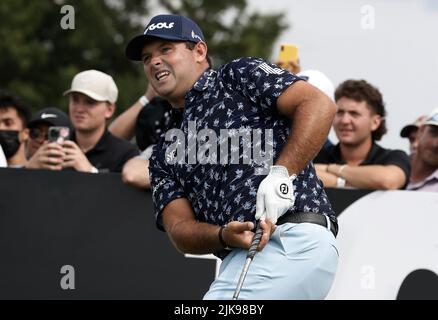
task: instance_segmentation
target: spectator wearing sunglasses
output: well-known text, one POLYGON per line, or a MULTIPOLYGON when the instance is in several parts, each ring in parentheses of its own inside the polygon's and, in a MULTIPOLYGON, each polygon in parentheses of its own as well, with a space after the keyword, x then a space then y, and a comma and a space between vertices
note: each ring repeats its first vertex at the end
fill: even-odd
POLYGON ((27 148, 27 153, 29 160, 25 168, 38 169, 44 169, 61 170, 62 159, 62 155, 59 151, 59 147, 53 142, 48 142, 48 134, 49 128, 54 126, 59 127, 67 127, 71 129, 71 123, 66 113, 57 108, 52 107, 39 110, 28 124, 29 134, 29 138, 27 148))

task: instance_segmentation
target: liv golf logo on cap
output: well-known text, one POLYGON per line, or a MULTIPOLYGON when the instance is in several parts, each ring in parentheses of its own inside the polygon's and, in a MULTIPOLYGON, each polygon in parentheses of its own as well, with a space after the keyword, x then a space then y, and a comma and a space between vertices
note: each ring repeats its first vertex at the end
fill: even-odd
POLYGON ((152 31, 156 29, 162 29, 164 28, 169 29, 173 28, 174 24, 174 22, 169 23, 169 24, 165 22, 159 22, 161 23, 154 24, 154 23, 149 26, 148 27, 145 31, 144 34, 147 34, 148 31, 152 31))

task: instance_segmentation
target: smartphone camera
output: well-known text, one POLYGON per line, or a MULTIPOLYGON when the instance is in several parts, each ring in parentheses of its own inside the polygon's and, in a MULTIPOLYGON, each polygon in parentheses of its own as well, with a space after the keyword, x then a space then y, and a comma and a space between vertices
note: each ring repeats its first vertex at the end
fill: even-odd
POLYGON ((48 134, 48 140, 51 142, 55 142, 59 144, 63 144, 64 141, 69 140, 70 135, 70 131, 69 127, 57 126, 51 126, 53 127, 49 127, 48 134))

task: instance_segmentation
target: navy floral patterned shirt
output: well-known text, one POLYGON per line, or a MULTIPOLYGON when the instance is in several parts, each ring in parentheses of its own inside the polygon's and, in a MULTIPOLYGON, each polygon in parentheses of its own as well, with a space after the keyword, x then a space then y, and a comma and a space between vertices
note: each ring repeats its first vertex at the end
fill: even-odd
MULTIPOLYGON (((184 109, 178 110, 184 114, 178 128, 184 133, 182 138, 166 139, 163 134, 154 150, 150 160, 150 172, 157 227, 163 230, 161 213, 167 204, 176 198, 187 198, 191 204, 196 217, 199 221, 222 225, 234 220, 241 221, 255 221, 257 187, 265 177, 269 166, 274 164, 289 136, 291 124, 289 119, 279 114, 276 107, 277 98, 290 86, 301 78, 261 59, 255 58, 240 58, 223 66, 217 71, 210 69, 205 71, 192 88, 186 95, 184 109), (254 139, 250 140, 239 139, 239 163, 232 159, 232 142, 228 153, 221 154, 219 146, 204 154, 211 156, 211 162, 203 163, 192 156, 203 151, 200 145, 208 146, 210 139, 201 139, 197 144, 193 132, 200 136, 202 129, 207 129, 216 134, 218 143, 222 143, 238 132, 250 131, 250 138, 256 132, 260 135, 263 147, 260 154, 272 159, 270 163, 265 162, 261 164, 243 151, 247 147, 253 148, 261 144, 254 139), (167 152, 171 146, 182 143, 185 153, 184 160, 173 164, 172 158, 176 154, 167 152), (265 129, 272 129, 272 140, 266 139, 269 135, 265 129), (220 136, 224 129, 229 136, 220 136), (265 147, 272 143, 271 149, 265 147)), ((328 215, 332 221, 336 222, 336 218, 323 188, 322 182, 317 178, 313 164, 310 162, 294 181, 294 191, 296 200, 291 212, 314 212, 328 215)))

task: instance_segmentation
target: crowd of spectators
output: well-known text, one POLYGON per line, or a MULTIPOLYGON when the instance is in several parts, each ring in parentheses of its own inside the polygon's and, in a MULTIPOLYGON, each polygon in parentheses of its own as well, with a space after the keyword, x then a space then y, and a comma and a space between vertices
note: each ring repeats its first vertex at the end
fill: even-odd
MULTIPOLYGON (((92 173, 120 172, 125 183, 140 188, 150 188, 148 164, 153 148, 161 135, 174 126, 181 114, 173 110, 168 102, 157 96, 150 85, 145 93, 107 126, 115 111, 118 94, 117 85, 111 76, 96 70, 87 70, 77 74, 72 80, 71 87, 63 93, 68 101, 68 115, 56 107, 43 108, 32 116, 29 108, 20 97, 4 90, 0 90, 0 167, 31 169, 70 170, 92 173), (68 137, 60 141, 50 137, 50 128, 67 128, 68 137)), ((409 139, 409 155, 403 151, 384 148, 377 143, 387 132, 386 122, 387 116, 383 96, 379 89, 365 80, 348 79, 335 87, 328 77, 318 70, 301 70, 300 65, 290 61, 289 69, 319 89, 336 102, 338 109, 332 125, 338 139, 338 144, 333 144, 329 139, 313 161, 319 178, 323 181, 325 187, 382 190, 398 189, 438 191, 438 108, 427 115, 421 115, 414 123, 404 126, 400 132, 400 137, 409 139)))

